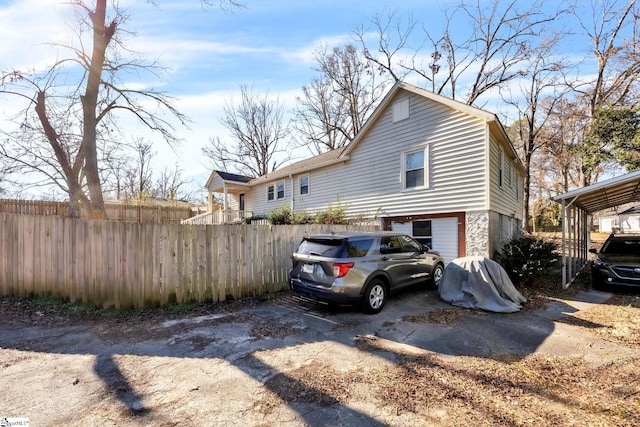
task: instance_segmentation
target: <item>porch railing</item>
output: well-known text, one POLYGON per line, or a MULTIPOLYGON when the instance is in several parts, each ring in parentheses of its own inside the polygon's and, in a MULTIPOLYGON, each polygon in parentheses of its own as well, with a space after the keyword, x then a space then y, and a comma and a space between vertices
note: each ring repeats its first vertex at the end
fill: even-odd
POLYGON ((250 211, 226 210, 228 211, 221 210, 209 212, 192 217, 181 221, 182 224, 195 225, 202 225, 211 224, 215 225, 222 224, 231 224, 244 222, 246 218, 251 218, 254 214, 250 211))

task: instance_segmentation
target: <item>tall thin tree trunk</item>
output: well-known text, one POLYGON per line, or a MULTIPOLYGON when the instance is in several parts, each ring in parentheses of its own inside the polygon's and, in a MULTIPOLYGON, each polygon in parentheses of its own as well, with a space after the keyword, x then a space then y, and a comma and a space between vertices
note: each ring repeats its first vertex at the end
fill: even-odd
POLYGON ((98 124, 96 109, 97 109, 97 100, 100 87, 101 75, 105 60, 106 50, 115 32, 117 22, 113 21, 107 28, 105 23, 106 17, 106 0, 97 0, 95 11, 89 13, 93 26, 93 48, 88 79, 85 94, 81 98, 83 110, 83 143, 85 160, 84 165, 87 181, 91 206, 91 218, 106 219, 106 215, 97 160, 97 135, 96 128, 98 124))

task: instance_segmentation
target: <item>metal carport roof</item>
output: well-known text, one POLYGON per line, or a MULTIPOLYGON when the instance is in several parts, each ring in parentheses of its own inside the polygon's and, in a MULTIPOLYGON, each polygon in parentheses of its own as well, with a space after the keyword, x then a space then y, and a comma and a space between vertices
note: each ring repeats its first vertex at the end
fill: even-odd
POLYGON ((561 203, 562 207, 562 255, 563 259, 562 274, 563 287, 568 287, 587 262, 588 251, 590 244, 591 214, 594 212, 628 203, 640 201, 640 171, 631 173, 600 182, 553 197, 554 201, 561 203))
POLYGON ((640 171, 631 173, 614 178, 581 188, 553 197, 553 200, 560 202, 563 200, 571 200, 573 204, 589 213, 605 209, 640 200, 640 171))

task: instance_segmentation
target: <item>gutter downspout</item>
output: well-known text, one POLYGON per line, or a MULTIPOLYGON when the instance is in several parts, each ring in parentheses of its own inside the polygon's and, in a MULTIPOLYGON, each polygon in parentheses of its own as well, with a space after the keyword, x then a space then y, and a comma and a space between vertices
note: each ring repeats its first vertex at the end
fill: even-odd
POLYGON ((292 212, 296 211, 295 210, 294 191, 295 191, 293 178, 292 174, 289 174, 290 183, 291 183, 290 203, 290 207, 292 212))

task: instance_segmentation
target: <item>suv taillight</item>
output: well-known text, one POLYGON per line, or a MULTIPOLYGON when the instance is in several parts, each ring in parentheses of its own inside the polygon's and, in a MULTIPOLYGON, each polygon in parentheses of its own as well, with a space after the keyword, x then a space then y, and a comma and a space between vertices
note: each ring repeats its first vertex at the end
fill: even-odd
POLYGON ((353 267, 354 263, 352 262, 348 262, 350 263, 334 263, 333 265, 333 269, 334 277, 336 278, 340 278, 346 275, 349 269, 353 267))

